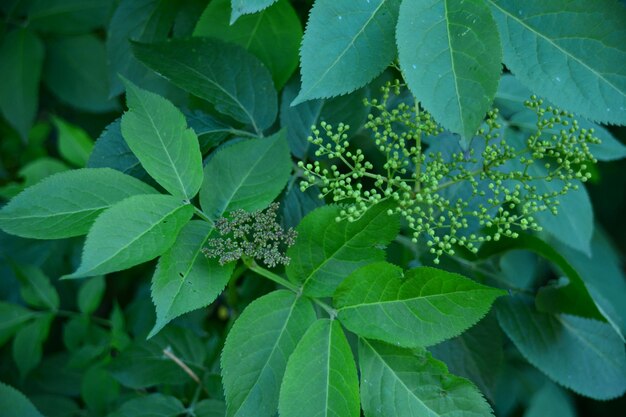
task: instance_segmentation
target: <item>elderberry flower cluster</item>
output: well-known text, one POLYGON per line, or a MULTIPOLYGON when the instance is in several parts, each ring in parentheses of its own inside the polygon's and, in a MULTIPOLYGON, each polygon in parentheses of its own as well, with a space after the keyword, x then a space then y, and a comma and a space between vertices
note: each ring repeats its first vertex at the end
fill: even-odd
POLYGON ((541 230, 534 214, 547 210, 556 215, 560 196, 578 187, 577 180, 585 182, 590 176, 587 164, 596 162, 588 145, 600 143, 591 130, 582 129, 572 114, 551 106, 544 106, 543 101, 534 96, 524 105, 537 114, 536 131, 524 139, 514 135, 503 135, 497 108, 488 112, 484 125, 472 140, 472 146, 467 150, 448 148, 448 152, 442 152, 440 144, 442 130, 427 112, 403 102, 392 107, 391 95, 399 96, 401 88, 406 88, 398 81, 387 83, 382 89, 382 99, 364 102, 372 108, 366 124, 378 149, 384 157, 384 164, 377 166, 367 160, 362 150, 351 147, 347 133, 349 126, 340 124, 335 128, 323 121, 319 127, 314 126, 309 141, 318 147, 314 155, 325 159, 311 163, 298 163, 304 174, 302 191, 315 184, 321 188, 320 198, 328 196, 343 207, 337 220, 356 221, 373 205, 392 198, 397 204, 388 214, 399 213, 405 218, 415 243, 423 236, 437 264, 442 253, 453 255, 456 244, 476 253, 481 242, 499 239, 504 236, 516 238, 519 230, 541 230))
POLYGON ((268 266, 273 267, 279 264, 287 265, 291 259, 285 255, 285 248, 292 246, 295 242, 297 235, 296 231, 292 229, 284 230, 276 220, 276 213, 279 203, 273 203, 264 210, 249 212, 242 210, 236 210, 230 213, 230 218, 221 218, 215 222, 215 228, 219 233, 221 237, 209 239, 207 243, 208 247, 203 249, 203 253, 210 258, 218 258, 221 265, 239 259, 244 256, 260 260, 268 266))

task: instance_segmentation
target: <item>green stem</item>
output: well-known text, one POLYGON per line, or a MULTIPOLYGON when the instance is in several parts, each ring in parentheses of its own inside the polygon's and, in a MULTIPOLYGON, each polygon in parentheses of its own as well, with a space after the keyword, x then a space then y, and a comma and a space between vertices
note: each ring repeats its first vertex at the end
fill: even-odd
POLYGON ((198 207, 193 206, 194 210, 194 212, 197 216, 211 224, 211 226, 214 226, 214 221, 209 218, 204 212, 197 208, 198 207))
POLYGON ((262 267, 256 263, 253 259, 247 258, 242 258, 247 267, 252 271, 278 284, 283 286, 296 293, 300 293, 300 289, 293 284, 282 277, 262 267))

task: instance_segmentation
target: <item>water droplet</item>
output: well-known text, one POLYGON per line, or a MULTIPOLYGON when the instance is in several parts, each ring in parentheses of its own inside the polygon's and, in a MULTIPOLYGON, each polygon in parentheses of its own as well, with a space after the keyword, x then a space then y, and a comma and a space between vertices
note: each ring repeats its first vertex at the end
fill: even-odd
POLYGON ((522 10, 518 10, 518 15, 522 16, 521 15, 523 14, 522 10))
POLYGON ((338 16, 338 19, 341 20, 342 20, 342 16, 338 16))
POLYGON ((559 82, 561 81, 560 77, 557 76, 555 79, 558 83, 559 82))
POLYGON ((606 108, 606 111, 609 112, 611 111, 611 108, 606 108))
POLYGON ((413 69, 417 69, 417 68, 416 64, 413 64, 412 67, 413 69))

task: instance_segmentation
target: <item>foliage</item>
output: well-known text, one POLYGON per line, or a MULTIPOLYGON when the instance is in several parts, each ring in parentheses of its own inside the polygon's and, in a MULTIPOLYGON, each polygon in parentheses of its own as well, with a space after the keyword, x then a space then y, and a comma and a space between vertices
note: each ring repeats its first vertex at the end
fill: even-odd
POLYGON ((426 0, 187 0, 21 0, 0 3, 0 75, 6 82, 0 94, 0 409, 15 416, 255 416, 455 416, 582 415, 590 410, 621 410, 626 390, 626 280, 620 254, 626 247, 622 232, 624 133, 626 122, 626 9, 616 1, 426 0))

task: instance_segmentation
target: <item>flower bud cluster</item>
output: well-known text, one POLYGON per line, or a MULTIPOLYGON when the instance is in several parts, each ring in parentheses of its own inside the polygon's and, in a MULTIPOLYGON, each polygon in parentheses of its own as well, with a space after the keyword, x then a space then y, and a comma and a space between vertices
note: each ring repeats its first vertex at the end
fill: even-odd
POLYGON ((467 151, 459 151, 445 157, 439 152, 423 152, 423 138, 437 136, 442 130, 428 113, 403 102, 390 109, 390 95, 399 95, 402 85, 396 81, 382 87, 382 99, 367 101, 372 110, 365 127, 371 131, 371 136, 384 158, 384 164, 376 167, 366 159, 362 149, 351 150, 347 132, 349 126, 340 124, 336 129, 323 121, 318 128, 314 126, 309 141, 318 147, 315 156, 328 158, 328 162, 299 163, 306 179, 300 184, 303 190, 314 184, 319 185, 322 191, 320 198, 328 196, 343 207, 337 220, 355 221, 371 207, 383 200, 393 199, 397 206, 388 214, 401 213, 412 232, 414 243, 423 236, 437 264, 442 254, 454 254, 454 246, 462 246, 475 253, 482 242, 508 237, 517 237, 520 230, 542 230, 533 215, 547 210, 557 215, 559 197, 576 188, 578 180, 585 182, 589 177, 588 164, 596 162, 588 146, 600 142, 592 130, 581 129, 572 114, 551 106, 544 106, 543 101, 534 96, 524 104, 537 114, 536 131, 522 142, 501 137, 502 128, 497 109, 489 111, 483 126, 473 139, 474 145, 467 151), (553 182, 554 187, 541 187, 542 181, 553 182))
POLYGON ((230 218, 220 218, 215 223, 215 228, 221 237, 209 239, 207 243, 208 247, 203 249, 203 253, 209 258, 218 258, 221 265, 239 259, 244 256, 260 260, 269 267, 273 267, 279 264, 287 265, 291 259, 285 255, 286 248, 291 246, 296 242, 297 232, 291 228, 285 231, 276 220, 276 213, 279 207, 279 203, 273 203, 264 210, 249 212, 242 210, 236 210, 230 213, 230 218))

